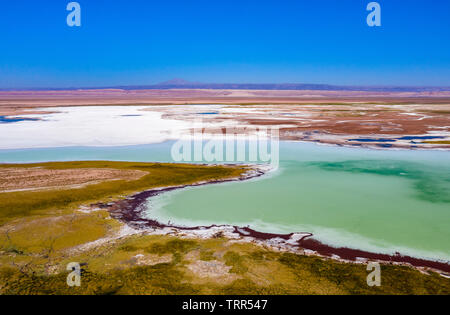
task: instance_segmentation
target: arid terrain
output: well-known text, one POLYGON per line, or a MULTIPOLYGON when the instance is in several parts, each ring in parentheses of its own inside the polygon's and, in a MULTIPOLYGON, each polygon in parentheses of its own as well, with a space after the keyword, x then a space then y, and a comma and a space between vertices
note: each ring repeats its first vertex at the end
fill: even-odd
POLYGON ((28 91, 0 91, 0 97, 1 115, 27 108, 83 105, 137 105, 172 104, 296 104, 316 103, 320 104, 335 103, 395 103, 402 104, 409 103, 448 104, 450 99, 450 91, 424 92, 385 92, 309 90, 213 90, 191 89, 155 90, 133 90, 111 89, 97 90, 90 90, 28 91))
MULTIPOLYGON (((413 259, 383 255, 373 256, 383 264, 383 287, 371 288, 366 285, 367 272, 363 252, 340 249, 340 257, 352 256, 349 260, 337 259, 326 245, 312 241, 295 239, 299 246, 294 249, 271 243, 278 235, 268 235, 240 227, 201 227, 181 229, 139 217, 132 205, 152 189, 239 179, 249 170, 241 166, 215 166, 102 161, 0 165, 0 294, 306 294, 449 294, 448 263, 437 263, 413 259), (70 289, 66 284, 67 263, 79 261, 83 267, 83 287, 70 289)), ((61 111, 61 107, 84 106, 146 105, 130 114, 125 107, 125 116, 138 116, 156 111, 164 124, 170 121, 194 122, 200 119, 219 130, 229 127, 258 128, 277 127, 282 140, 307 141, 337 145, 416 149, 450 149, 450 92, 374 92, 340 91, 181 90, 109 90, 0 92, 0 118, 7 124, 16 120, 40 120, 39 115, 61 111), (189 106, 219 104, 215 106, 189 106)), ((286 236, 285 243, 291 242, 295 234, 286 236)), ((71 130, 79 130, 76 124, 71 130)))
MULTIPOLYGON (((50 112, 52 107, 106 105, 149 105, 149 110, 161 111, 160 107, 153 109, 152 105, 220 104, 229 105, 213 115, 202 115, 203 120, 212 122, 220 128, 221 123, 251 126, 279 127, 281 140, 291 140, 312 141, 338 145, 413 148, 450 148, 450 92, 441 91, 433 92, 378 92, 356 91, 321 91, 317 90, 303 91, 224 90, 109 90, 45 91, 0 91, 0 115, 16 117, 22 115, 40 113, 32 109, 46 107, 50 112)), ((198 120, 198 111, 174 106, 163 108, 164 117, 182 120, 198 120)))
POLYGON ((13 167, 2 169, 0 181, 0 192, 6 192, 32 190, 51 189, 67 189, 71 187, 81 187, 107 180, 136 180, 147 174, 141 171, 133 170, 93 169, 78 169, 56 170, 44 169, 39 167, 26 169, 13 167))

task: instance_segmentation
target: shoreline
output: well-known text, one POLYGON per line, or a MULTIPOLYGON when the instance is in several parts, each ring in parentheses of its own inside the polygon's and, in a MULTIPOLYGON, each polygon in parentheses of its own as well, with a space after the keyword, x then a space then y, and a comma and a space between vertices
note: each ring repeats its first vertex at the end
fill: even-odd
POLYGON ((319 256, 323 258, 331 259, 349 263, 363 263, 369 261, 377 261, 384 264, 392 264, 408 266, 420 270, 432 270, 446 277, 450 277, 450 262, 436 261, 405 255, 398 252, 393 255, 373 252, 347 247, 334 247, 314 239, 314 234, 307 232, 294 232, 287 234, 279 234, 262 232, 246 227, 230 225, 188 226, 181 226, 162 223, 156 220, 145 218, 142 214, 145 210, 145 204, 148 199, 164 193, 189 187, 196 187, 206 185, 249 180, 260 177, 266 174, 266 170, 253 166, 252 171, 238 178, 195 183, 196 184, 158 188, 144 191, 114 202, 94 204, 90 206, 107 210, 113 218, 124 223, 134 229, 141 231, 147 230, 161 234, 182 234, 186 236, 209 238, 225 237, 246 242, 254 242, 283 251, 290 251, 298 254, 319 256))
MULTIPOLYGON (((341 147, 351 149, 367 149, 377 151, 437 151, 446 152, 450 151, 450 146, 442 147, 434 147, 416 146, 418 147, 410 146, 401 146, 383 147, 367 143, 362 143, 358 145, 354 145, 346 143, 338 143, 332 142, 301 139, 297 140, 287 139, 280 139, 280 142, 299 143, 315 144, 320 146, 341 147)), ((162 142, 147 143, 118 145, 81 145, 83 146, 76 145, 40 147, 10 148, 0 148, 0 153, 10 151, 44 150, 56 149, 79 148, 112 148, 129 147, 161 144, 165 142, 176 141, 173 139, 168 139, 162 142)), ((26 161, 10 162, 0 162, 0 164, 20 164, 29 163, 26 161)), ((31 163, 60 162, 59 160, 53 160, 49 161, 43 161, 31 162, 31 163)), ((171 163, 170 161, 165 163, 171 163)))

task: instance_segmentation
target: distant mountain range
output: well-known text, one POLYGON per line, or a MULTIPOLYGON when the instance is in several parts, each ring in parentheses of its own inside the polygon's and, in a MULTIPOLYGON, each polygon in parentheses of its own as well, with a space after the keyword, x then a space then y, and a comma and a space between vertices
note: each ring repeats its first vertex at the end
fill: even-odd
POLYGON ((137 90, 142 89, 225 89, 248 90, 317 90, 340 91, 360 91, 383 92, 429 92, 450 91, 450 87, 437 87, 415 86, 346 86, 323 84, 287 83, 276 84, 272 83, 259 84, 251 83, 210 83, 192 82, 177 78, 175 79, 153 85, 133 86, 120 86, 115 88, 128 89, 133 89, 137 90))
MULTIPOLYGON (((289 83, 266 83, 262 84, 250 83, 210 83, 192 82, 177 78, 168 81, 152 85, 135 85, 113 86, 96 87, 70 88, 57 88, 25 89, 28 90, 67 90, 90 89, 112 89, 135 90, 180 89, 206 89, 245 90, 314 90, 337 91, 357 91, 380 92, 435 92, 450 91, 450 87, 409 86, 352 86, 321 84, 289 83)), ((18 89, 0 89, 5 91, 20 90, 18 89)))

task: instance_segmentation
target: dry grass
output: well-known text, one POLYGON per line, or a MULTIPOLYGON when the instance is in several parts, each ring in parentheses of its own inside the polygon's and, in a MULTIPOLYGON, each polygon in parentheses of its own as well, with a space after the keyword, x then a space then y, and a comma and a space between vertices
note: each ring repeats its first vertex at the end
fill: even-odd
POLYGON ((103 246, 82 254, 64 258, 58 261, 59 271, 53 274, 37 273, 21 273, 13 268, 0 268, 0 293, 7 294, 192 294, 394 294, 450 294, 450 280, 435 274, 426 275, 410 268, 387 265, 382 266, 382 287, 369 287, 366 283, 367 272, 365 265, 342 263, 311 256, 304 256, 296 254, 275 252, 250 243, 242 244, 233 243, 226 239, 205 240, 191 239, 183 239, 167 236, 133 236, 119 241, 114 245, 103 246), (62 268, 71 261, 83 262, 82 286, 78 288, 69 288, 66 284, 67 272, 62 268), (202 251, 212 251, 215 260, 206 261, 199 260, 197 254, 202 251))
POLYGON ((35 168, 2 168, 0 172, 0 192, 5 192, 25 190, 60 189, 70 188, 76 186, 80 187, 87 185, 104 181, 117 180, 136 180, 149 173, 144 171, 134 170, 96 169, 49 169, 37 167, 35 168))

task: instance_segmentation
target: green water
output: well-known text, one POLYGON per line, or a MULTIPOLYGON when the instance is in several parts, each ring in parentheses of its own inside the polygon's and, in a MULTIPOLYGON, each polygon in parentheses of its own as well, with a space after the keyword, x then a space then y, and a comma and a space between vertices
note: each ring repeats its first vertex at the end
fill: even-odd
POLYGON ((391 151, 324 147, 310 144, 282 143, 280 155, 281 161, 279 170, 263 178, 246 182, 239 182, 190 188, 162 195, 148 202, 148 216, 161 220, 184 225, 215 224, 234 224, 268 232, 313 232, 318 239, 331 244, 388 253, 397 252, 435 259, 450 260, 450 156, 448 152, 391 151))
MULTIPOLYGON (((450 152, 439 151, 377 150, 324 146, 308 143, 295 143, 281 142, 280 147, 280 169, 257 180, 190 188, 169 193, 149 200, 147 215, 165 222, 169 221, 186 225, 213 224, 234 224, 244 226, 249 225, 258 230, 270 232, 313 232, 318 239, 337 246, 346 246, 380 252, 392 253, 396 252, 434 259, 450 260, 450 152)), ((159 144, 117 147, 71 147, 17 150, 0 150, 0 162, 27 162, 81 160, 170 161, 171 141, 159 144)))

